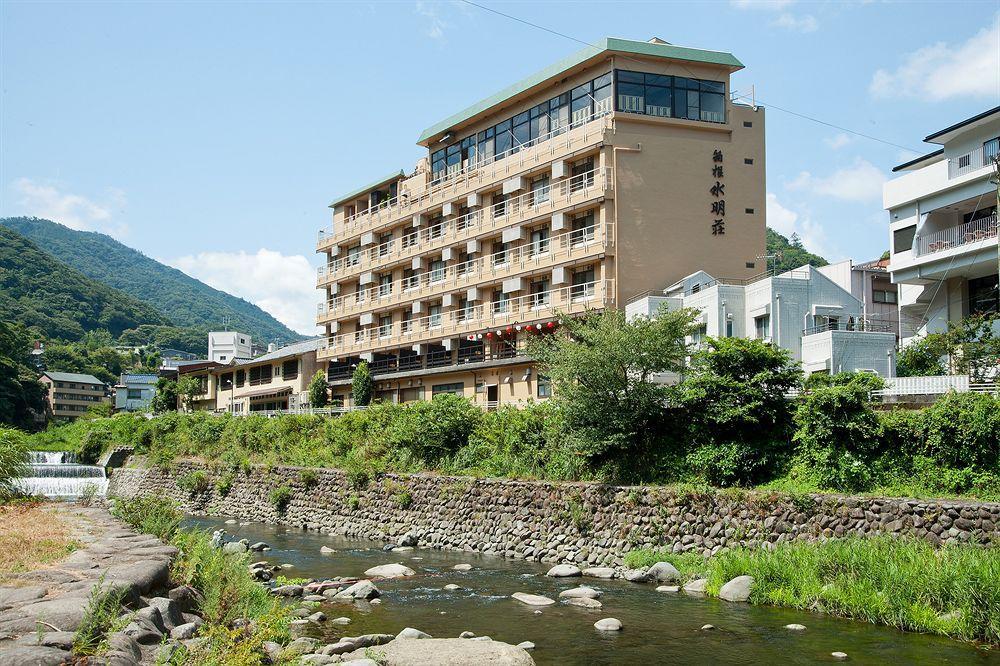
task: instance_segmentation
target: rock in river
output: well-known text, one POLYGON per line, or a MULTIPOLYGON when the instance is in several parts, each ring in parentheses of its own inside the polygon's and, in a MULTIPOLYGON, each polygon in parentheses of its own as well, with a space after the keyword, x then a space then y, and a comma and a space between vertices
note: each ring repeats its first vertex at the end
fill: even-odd
POLYGON ((554 600, 544 596, 518 592, 510 595, 515 599, 528 605, 539 606, 544 606, 554 604, 554 600))
POLYGON ((648 573, 655 581, 663 583, 671 583, 680 580, 680 572, 670 563, 661 561, 656 563, 649 568, 648 573))
POLYGON ((583 576, 605 579, 611 579, 615 577, 615 570, 610 567, 590 567, 592 568, 587 568, 582 571, 583 576))
POLYGON ((396 638, 425 639, 431 639, 432 637, 428 634, 419 630, 409 627, 402 629, 396 638))
POLYGON ((362 580, 339 592, 335 596, 335 598, 364 599, 372 599, 380 596, 380 592, 372 582, 367 580, 362 580))
POLYGON ((365 571, 366 576, 386 578, 392 578, 413 576, 417 572, 402 564, 397 563, 382 565, 370 568, 365 571))
POLYGON ((453 566, 452 569, 458 571, 467 571, 472 569, 472 564, 462 563, 453 566))
POLYGON ((601 631, 622 631, 622 624, 617 618, 605 618, 597 621, 594 625, 595 628, 601 631))
MULTIPOLYGON (((534 666, 534 661, 524 649, 498 641, 488 640, 481 641, 456 639, 416 639, 398 638, 388 643, 380 646, 377 651, 380 657, 380 662, 397 666, 423 666, 431 663, 437 666, 465 666, 471 664, 488 664, 492 666, 534 666)), ((344 663, 350 663, 350 659, 364 658, 364 650, 360 650, 344 655, 344 663)))
POLYGON ((732 602, 746 602, 749 598, 754 579, 750 576, 743 575, 735 578, 729 581, 722 586, 719 592, 719 597, 724 600, 732 602))
POLYGON ((578 567, 568 564, 559 564, 550 568, 546 575, 552 577, 571 577, 580 576, 582 573, 578 567))
POLYGON ((703 595, 706 591, 708 580, 706 579, 696 579, 683 586, 683 590, 688 594, 703 595))
POLYGON ((568 589, 560 592, 559 597, 562 598, 586 598, 595 599, 600 597, 602 593, 596 589, 582 585, 575 588, 568 589))
POLYGON ((596 599, 584 597, 577 597, 573 598, 566 599, 567 604, 586 608, 597 609, 602 607, 602 603, 596 599))

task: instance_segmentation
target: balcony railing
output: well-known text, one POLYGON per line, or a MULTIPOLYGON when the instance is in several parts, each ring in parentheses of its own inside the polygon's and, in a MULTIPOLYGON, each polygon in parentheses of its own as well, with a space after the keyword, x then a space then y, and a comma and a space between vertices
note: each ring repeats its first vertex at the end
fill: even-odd
POLYGON ((1000 142, 990 141, 966 154, 948 159, 948 175, 949 179, 960 177, 987 167, 992 167, 997 156, 1000 142))
POLYGON ((534 216, 554 212, 612 189, 614 182, 612 170, 608 168, 597 168, 553 182, 545 191, 530 191, 468 213, 407 234, 382 244, 361 250, 353 254, 335 259, 318 270, 318 282, 340 277, 379 265, 384 265, 427 252, 437 246, 451 245, 494 229, 516 223, 519 216, 528 219, 534 216))
POLYGON ((335 355, 381 347, 396 346, 413 341, 456 336, 473 331, 551 317, 557 312, 573 313, 601 307, 614 302, 614 280, 603 280, 572 285, 546 291, 466 307, 445 312, 435 312, 423 317, 393 322, 387 332, 383 326, 373 326, 353 332, 330 336, 322 347, 335 355))
POLYGON ((960 225, 917 237, 916 248, 916 256, 922 256, 947 250, 964 245, 997 238, 998 232, 998 222, 996 214, 960 225))
POLYGON ((412 300, 428 298, 428 291, 443 292, 519 274, 541 267, 549 266, 571 257, 593 254, 613 242, 612 225, 592 225, 580 229, 529 242, 517 247, 450 266, 435 268, 391 282, 377 284, 354 293, 332 298, 327 304, 319 303, 318 316, 343 316, 355 308, 385 307, 412 300))
POLYGON ((896 328, 891 321, 870 318, 866 320, 862 318, 848 321, 834 321, 828 322, 804 329, 802 335, 809 335, 831 331, 864 332, 897 333, 896 328))
POLYGON ((423 209, 434 199, 452 195, 456 196, 469 188, 488 184, 503 176, 516 174, 539 163, 574 145, 594 140, 613 125, 609 107, 551 131, 526 143, 520 144, 502 153, 466 165, 431 181, 425 190, 412 193, 404 192, 373 207, 345 218, 334 230, 324 229, 319 231, 318 241, 321 245, 332 238, 363 228, 389 223, 423 209))

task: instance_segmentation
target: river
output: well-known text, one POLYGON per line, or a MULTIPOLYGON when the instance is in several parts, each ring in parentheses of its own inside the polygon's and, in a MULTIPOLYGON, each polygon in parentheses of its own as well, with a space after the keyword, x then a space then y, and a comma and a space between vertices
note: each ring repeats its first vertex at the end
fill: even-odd
POLYGON ((418 576, 377 582, 383 603, 325 603, 321 609, 331 618, 344 616, 352 619, 351 625, 318 624, 311 635, 331 643, 341 636, 370 633, 396 633, 409 626, 439 637, 456 637, 465 630, 514 644, 529 640, 537 645, 531 654, 538 664, 770 664, 839 663, 830 654, 835 651, 846 652, 852 664, 1000 664, 1000 655, 964 643, 795 610, 721 602, 715 599, 657 592, 654 586, 615 580, 545 577, 549 566, 470 553, 417 548, 407 552, 383 552, 382 544, 307 531, 298 528, 261 524, 225 525, 222 518, 188 517, 185 525, 211 530, 222 528, 237 538, 266 542, 273 550, 251 556, 277 564, 292 564, 285 576, 321 579, 336 576, 362 576, 366 568, 398 561, 417 571, 418 576), (595 610, 561 604, 539 608, 524 605, 509 596, 518 591, 558 598, 559 592, 582 583, 602 591, 603 608, 595 610), (615 633, 597 632, 592 623, 604 617, 619 618, 625 630, 615 633), (794 622, 808 627, 799 633, 783 628, 794 622), (471 563, 472 571, 452 571, 453 565, 471 563), (463 588, 451 592, 442 589, 451 582, 463 588), (321 545, 337 550, 332 554, 320 554, 321 545), (715 625, 716 630, 701 631, 704 624, 715 625))

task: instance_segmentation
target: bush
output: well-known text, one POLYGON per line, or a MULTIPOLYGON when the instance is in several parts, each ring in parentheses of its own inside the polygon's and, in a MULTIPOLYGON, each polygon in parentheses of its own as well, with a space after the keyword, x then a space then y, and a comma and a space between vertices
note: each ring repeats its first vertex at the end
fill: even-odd
POLYGON ((923 432, 925 440, 926 453, 940 463, 950 467, 971 467, 988 470, 996 470, 1000 457, 1000 398, 984 393, 956 393, 952 392, 942 397, 923 412, 923 432))
POLYGON ((286 485, 281 485, 271 490, 269 494, 269 499, 273 507, 280 513, 284 513, 292 497, 292 490, 286 485))
POLYGON ((9 428, 0 427, 0 502, 6 501, 18 494, 15 484, 15 479, 24 476, 27 470, 27 446, 25 437, 20 431, 9 428))
POLYGON ((227 496, 232 488, 235 478, 235 474, 231 469, 223 474, 216 480, 215 486, 218 494, 223 497, 227 496))
POLYGON ((300 472, 299 478, 304 487, 308 489, 314 486, 318 483, 319 477, 317 471, 313 469, 305 469, 300 472))
POLYGON ((197 470, 177 478, 176 485, 190 494, 200 494, 207 491, 212 486, 208 475, 205 471, 197 470))
POLYGON ((127 590, 120 586, 105 585, 103 576, 91 589, 84 615, 72 641, 73 653, 78 656, 94 656, 100 651, 108 635, 119 621, 119 617, 125 612, 123 604, 127 590))
POLYGON ((370 404, 372 400, 374 391, 374 382, 367 362, 361 361, 355 369, 352 375, 352 396, 353 404, 357 406, 366 406, 370 404))
POLYGON ((112 514, 142 533, 152 534, 165 541, 169 541, 177 531, 183 515, 173 502, 154 496, 144 496, 131 499, 115 498, 111 510, 112 514))

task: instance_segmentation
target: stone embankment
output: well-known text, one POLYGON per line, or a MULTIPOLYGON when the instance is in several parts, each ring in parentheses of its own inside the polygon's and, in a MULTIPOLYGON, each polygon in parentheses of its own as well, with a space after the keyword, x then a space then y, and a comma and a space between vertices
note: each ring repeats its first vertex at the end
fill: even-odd
POLYGON ((738 492, 684 492, 657 486, 620 487, 581 483, 559 483, 447 477, 430 475, 389 475, 363 484, 351 482, 349 474, 338 470, 316 470, 307 474, 293 467, 255 468, 236 473, 231 483, 214 484, 224 471, 197 462, 179 462, 169 470, 136 466, 119 469, 112 475, 109 493, 128 497, 147 494, 171 497, 189 512, 233 516, 241 519, 280 523, 371 540, 471 551, 533 561, 574 563, 582 567, 621 566, 624 553, 638 548, 668 548, 675 552, 697 552, 708 556, 727 546, 761 546, 793 540, 815 540, 852 535, 872 536, 886 534, 916 537, 933 543, 976 542, 985 545, 1000 545, 1000 504, 822 495, 799 496, 738 492), (211 480, 205 492, 193 493, 180 487, 177 480, 199 470, 208 473, 211 480), (273 492, 287 487, 289 494, 273 492))
POLYGON ((97 585, 121 591, 130 621, 122 631, 110 635, 103 663, 125 666, 142 663, 154 663, 183 639, 189 639, 202 620, 189 612, 195 601, 192 589, 184 587, 169 589, 169 568, 178 550, 149 534, 138 534, 115 519, 104 509, 67 505, 62 510, 82 528, 75 538, 82 546, 64 560, 47 568, 7 576, 0 590, 0 666, 42 666, 73 663, 72 652, 74 634, 84 621, 91 592, 97 585))

